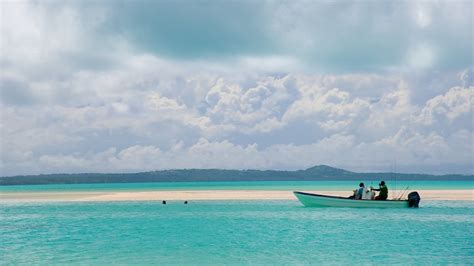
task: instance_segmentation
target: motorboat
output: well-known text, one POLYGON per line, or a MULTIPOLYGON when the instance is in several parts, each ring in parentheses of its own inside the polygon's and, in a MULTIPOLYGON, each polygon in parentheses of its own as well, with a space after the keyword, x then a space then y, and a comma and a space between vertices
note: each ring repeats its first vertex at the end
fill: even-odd
POLYGON ((337 196, 323 195, 297 191, 294 191, 294 194, 303 205, 307 207, 337 207, 376 208, 399 208, 418 207, 420 199, 420 195, 416 192, 412 192, 408 195, 408 199, 404 200, 399 199, 391 200, 381 200, 363 199, 357 200, 355 199, 337 196))

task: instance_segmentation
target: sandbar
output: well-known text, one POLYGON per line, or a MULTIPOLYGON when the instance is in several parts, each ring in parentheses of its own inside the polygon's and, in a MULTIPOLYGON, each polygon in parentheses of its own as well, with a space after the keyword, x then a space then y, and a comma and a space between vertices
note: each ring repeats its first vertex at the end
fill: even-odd
MULTIPOLYGON (((66 201, 70 202, 87 201, 155 201, 168 200, 172 201, 185 200, 297 200, 291 191, 265 190, 194 190, 186 191, 181 191, 104 191, 86 192, 88 191, 74 192, 0 192, 0 202, 55 202, 66 201)), ((465 200, 470 201, 474 200, 474 190, 470 189, 464 190, 417 190, 420 194, 423 200, 465 200)), ((346 197, 350 195, 351 191, 312 191, 305 191, 305 192, 346 197)), ((403 193, 400 191, 392 190, 389 194, 389 198, 394 198, 403 193)))

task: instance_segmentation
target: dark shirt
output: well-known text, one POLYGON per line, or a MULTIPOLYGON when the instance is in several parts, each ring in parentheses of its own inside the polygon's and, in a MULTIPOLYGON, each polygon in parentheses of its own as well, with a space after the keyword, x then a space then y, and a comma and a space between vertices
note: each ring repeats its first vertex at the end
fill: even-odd
POLYGON ((380 186, 380 190, 379 197, 381 198, 385 198, 385 200, 388 196, 388 188, 385 186, 380 186))

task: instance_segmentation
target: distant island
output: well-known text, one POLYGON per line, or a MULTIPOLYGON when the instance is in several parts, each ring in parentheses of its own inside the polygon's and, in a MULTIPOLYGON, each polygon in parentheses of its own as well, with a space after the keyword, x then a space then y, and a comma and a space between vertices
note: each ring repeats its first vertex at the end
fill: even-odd
POLYGON ((33 175, 24 175, 0 177, 0 185, 4 186, 11 185, 30 185, 53 184, 74 184, 97 183, 126 183, 149 182, 195 182, 218 181, 306 181, 371 180, 445 180, 474 181, 474 175, 462 175, 456 174, 440 175, 394 173, 358 173, 345 170, 324 165, 319 165, 304 170, 288 171, 266 170, 234 170, 212 169, 190 169, 168 170, 155 171, 135 173, 109 173, 55 174, 33 175))

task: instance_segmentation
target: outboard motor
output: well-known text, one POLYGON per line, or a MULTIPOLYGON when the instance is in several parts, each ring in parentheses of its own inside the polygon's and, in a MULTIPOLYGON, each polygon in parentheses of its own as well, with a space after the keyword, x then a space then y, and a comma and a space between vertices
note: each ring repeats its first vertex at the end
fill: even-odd
POLYGON ((409 206, 410 207, 418 208, 419 207, 419 203, 421 199, 420 195, 416 191, 408 194, 408 198, 409 206))

